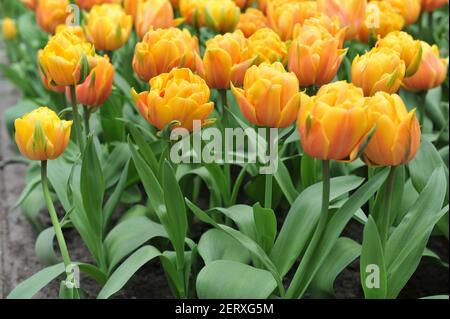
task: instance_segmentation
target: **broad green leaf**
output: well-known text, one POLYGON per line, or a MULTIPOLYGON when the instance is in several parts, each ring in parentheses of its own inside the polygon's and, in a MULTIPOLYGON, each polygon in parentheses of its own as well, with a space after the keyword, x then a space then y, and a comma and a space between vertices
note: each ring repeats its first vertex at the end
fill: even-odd
POLYGON ((156 174, 158 167, 158 163, 154 153, 151 148, 148 142, 146 142, 140 131, 132 125, 128 123, 127 128, 129 130, 134 141, 138 147, 140 152, 142 156, 145 160, 150 166, 154 174, 155 173, 156 174))
POLYGON ((53 227, 49 227, 40 233, 36 239, 35 248, 36 255, 39 262, 46 266, 57 264, 59 261, 54 249, 54 241, 55 233, 53 227))
POLYGON ((255 227, 259 245, 269 254, 273 246, 274 241, 277 234, 277 223, 275 214, 272 209, 264 208, 258 203, 253 206, 253 214, 255 227))
POLYGON ((107 201, 104 207, 103 214, 104 215, 103 222, 103 226, 105 229, 120 202, 120 200, 125 189, 128 177, 129 167, 129 159, 123 168, 123 170, 119 180, 113 192, 107 201))
POLYGON ((238 241, 223 231, 215 228, 207 231, 200 238, 198 245, 198 251, 203 260, 207 264, 216 260, 230 260, 243 263, 245 264, 249 262, 251 256, 247 249, 241 245, 238 241))
POLYGON ((289 172, 284 162, 280 161, 279 161, 277 170, 274 174, 274 176, 278 184, 284 195, 290 204, 292 204, 297 196, 298 198, 299 193, 296 189, 293 183, 289 172))

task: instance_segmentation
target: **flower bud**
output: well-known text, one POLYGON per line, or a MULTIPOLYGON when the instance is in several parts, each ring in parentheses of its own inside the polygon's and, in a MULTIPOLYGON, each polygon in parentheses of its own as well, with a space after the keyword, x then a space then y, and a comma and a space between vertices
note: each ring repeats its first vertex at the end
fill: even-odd
POLYGON ((39 0, 36 9, 36 20, 41 29, 49 33, 53 34, 55 32, 57 25, 64 24, 69 14, 70 13, 66 11, 69 4, 69 0, 39 0))
POLYGON ((276 32, 269 28, 262 28, 255 32, 248 40, 248 49, 246 53, 246 57, 249 58, 256 56, 255 64, 258 65, 264 62, 270 64, 277 61, 285 63, 287 56, 287 47, 285 43, 281 40, 279 36, 276 32))
POLYGON ((258 30, 267 27, 267 19, 263 12, 257 9, 253 8, 248 8, 244 13, 240 15, 240 19, 236 27, 238 29, 242 31, 244 35, 248 38, 258 30))
POLYGON ((205 22, 207 27, 214 31, 218 33, 222 33, 229 32, 234 30, 239 20, 240 14, 240 10, 233 1, 229 0, 210 0, 206 3, 205 10, 205 22))

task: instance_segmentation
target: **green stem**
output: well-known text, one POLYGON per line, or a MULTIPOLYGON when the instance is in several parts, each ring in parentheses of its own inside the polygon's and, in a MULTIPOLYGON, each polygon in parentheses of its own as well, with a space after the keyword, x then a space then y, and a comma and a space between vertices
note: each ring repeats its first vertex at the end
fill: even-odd
POLYGON ((62 231, 61 226, 52 201, 48 186, 47 171, 47 161, 41 161, 41 181, 45 200, 48 207, 49 213, 54 229, 57 240, 59 247, 63 260, 66 270, 71 265, 71 261, 65 240, 62 231))
POLYGON ((83 105, 84 113, 83 111, 84 121, 85 130, 86 138, 89 135, 90 131, 90 126, 89 122, 90 120, 90 116, 91 114, 89 109, 87 105, 83 105))
POLYGON ((223 135, 224 159, 223 157, 224 163, 224 173, 227 183, 228 188, 227 193, 228 194, 223 196, 228 196, 228 197, 225 201, 226 205, 229 206, 231 198, 230 199, 231 179, 230 164, 226 162, 227 158, 226 153, 225 155, 226 146, 225 148, 226 142, 226 137, 225 139, 226 133, 226 129, 228 125, 228 123, 227 110, 225 109, 227 102, 227 90, 225 89, 220 89, 219 91, 221 99, 222 122, 223 132, 222 137, 223 135))
POLYGON ((82 152, 84 148, 84 140, 82 137, 82 129, 78 111, 78 107, 76 95, 76 86, 71 84, 70 89, 71 98, 72 106, 72 112, 74 127, 75 132, 76 136, 76 142, 80 149, 80 152, 82 152))
POLYGON ((425 118, 426 100, 427 90, 425 90, 418 93, 419 101, 419 122, 421 130, 423 131, 424 127, 425 118))
POLYGON ((238 193, 241 185, 244 179, 247 168, 247 166, 244 166, 237 177, 233 187, 233 191, 232 192, 230 201, 230 205, 232 205, 236 204, 238 193))
POLYGON ((265 208, 272 208, 272 193, 273 185, 272 187, 273 181, 273 175, 271 174, 266 174, 265 179, 265 208))
POLYGON ((321 238, 328 221, 328 215, 330 191, 330 165, 329 160, 323 160, 322 163, 323 185, 322 196, 322 205, 319 220, 316 229, 297 270, 294 276, 286 294, 286 298, 300 298, 306 289, 306 286, 302 287, 300 286, 305 280, 309 280, 312 278, 304 278, 304 275, 314 254, 317 250, 317 246, 321 238))
POLYGON ((383 247, 385 247, 389 234, 391 218, 391 208, 393 188, 395 174, 395 170, 396 166, 392 166, 389 173, 386 186, 384 200, 384 212, 382 216, 382 228, 380 232, 382 244, 383 247))

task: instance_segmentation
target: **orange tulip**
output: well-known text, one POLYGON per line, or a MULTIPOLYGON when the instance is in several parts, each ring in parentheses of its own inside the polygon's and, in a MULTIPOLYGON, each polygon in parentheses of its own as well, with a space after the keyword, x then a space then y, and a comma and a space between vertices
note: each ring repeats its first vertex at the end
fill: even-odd
POLYGON ((286 59, 287 55, 287 47, 285 43, 281 40, 279 36, 276 32, 269 28, 262 28, 255 32, 248 40, 248 49, 245 54, 246 57, 249 58, 256 56, 255 64, 260 64, 264 62, 269 63, 269 64, 274 62, 279 61, 284 63, 286 59))
POLYGON ((422 52, 422 58, 418 70, 414 75, 403 80, 403 87, 409 91, 418 91, 427 90, 441 85, 446 80, 448 62, 448 58, 444 59, 440 58, 439 53, 439 48, 435 45, 431 46, 427 43, 421 40, 422 52))
POLYGON ((339 20, 335 17, 331 18, 326 15, 322 13, 320 13, 313 17, 309 18, 304 21, 302 25, 298 24, 294 25, 293 35, 293 39, 297 38, 303 26, 307 26, 316 27, 321 29, 325 29, 334 37, 341 39, 340 48, 342 48, 345 38, 345 36, 343 39, 341 33, 347 30, 347 27, 341 27, 339 20))
POLYGON ((420 126, 415 114, 415 109, 408 112, 404 103, 400 96, 396 94, 390 95, 384 92, 379 92, 367 100, 367 108, 368 118, 371 126, 377 125, 375 131, 364 152, 365 161, 370 165, 383 166, 394 166, 404 164, 413 159, 420 145, 420 126))
POLYGON ((31 10, 35 10, 35 9, 37 5, 38 0, 21 0, 21 1, 25 6, 31 10))
POLYGON ((337 16, 340 21, 342 27, 348 26, 346 34, 346 39, 353 39, 357 36, 359 31, 363 24, 366 14, 366 10, 367 0, 317 0, 317 6, 320 11, 325 13, 332 18, 337 16))
POLYGON ((120 0, 75 0, 75 3, 82 9, 89 10, 95 5, 99 5, 107 3, 119 3, 122 1, 120 0))
POLYGON ((70 12, 66 12, 67 7, 69 4, 69 0, 39 0, 36 9, 36 20, 41 29, 49 33, 54 33, 58 25, 64 24, 70 12))
POLYGON ((166 29, 150 30, 144 37, 142 41, 136 44, 132 65, 135 72, 141 80, 148 81, 149 79, 162 73, 169 72, 172 68, 179 67, 186 67, 203 75, 203 70, 201 61, 198 41, 196 37, 191 35, 187 29, 170 28, 166 29))
POLYGON ((338 81, 322 86, 319 90, 316 96, 310 97, 305 94, 302 94, 300 110, 298 114, 298 127, 303 150, 310 156, 323 160, 353 160, 357 157, 360 147, 371 128, 367 116, 365 104, 365 100, 362 90, 344 81, 338 81))
POLYGON ((180 0, 179 7, 181 15, 188 24, 196 27, 200 27, 205 26, 205 7, 208 0, 180 0))
POLYGON ((181 23, 183 19, 174 19, 173 10, 171 3, 167 0, 146 0, 148 1, 138 3, 137 13, 135 19, 135 28, 139 37, 142 39, 147 32, 153 27, 153 29, 174 27, 181 23))
POLYGON ((69 142, 72 121, 68 121, 60 120, 56 113, 47 107, 40 107, 25 115, 21 118, 15 119, 15 139, 21 154, 31 160, 43 160, 54 159, 58 157, 63 153, 69 142))
POLYGON ((180 122, 175 126, 184 128, 190 131, 194 130, 194 121, 198 120, 204 125, 211 123, 207 118, 214 107, 214 103, 209 101, 210 91, 206 83, 200 76, 193 74, 191 70, 186 68, 180 69, 173 69, 168 73, 164 73, 155 77, 150 80, 150 91, 143 92, 139 94, 132 88, 132 95, 134 100, 140 113, 147 121, 160 130, 165 129, 163 128, 174 121, 180 122))
POLYGON ((230 32, 234 30, 236 26, 239 21, 240 14, 240 10, 233 1, 229 0, 210 0, 206 2, 204 11, 205 17, 205 22, 206 26, 217 33, 221 33, 230 32))
POLYGON ((253 8, 248 8, 244 13, 240 15, 240 18, 236 28, 242 31, 244 35, 248 38, 258 30, 267 27, 267 19, 263 12, 257 9, 253 8))
POLYGON ((384 37, 389 33, 393 31, 398 31, 402 29, 405 23, 405 19, 403 17, 389 2, 381 1, 372 1, 367 5, 366 12, 366 18, 364 23, 359 33, 359 39, 364 42, 368 42, 371 35, 375 37, 379 36, 384 37))
POLYGON ((227 33, 223 35, 218 35, 206 42, 206 51, 203 59, 206 83, 212 88, 221 89, 226 89, 230 87, 230 80, 234 85, 241 86, 243 81, 246 70, 252 65, 255 58, 245 59, 242 53, 247 49, 247 40, 241 31, 239 30, 232 33, 227 33))
POLYGON ((443 6, 449 2, 449 0, 422 0, 422 10, 429 12, 433 11, 443 6))
POLYGON ((395 9, 399 11, 405 20, 405 21, 407 25, 414 24, 418 19, 420 15, 421 9, 421 0, 386 0, 386 2, 390 3, 395 9))
POLYGON ((123 7, 125 11, 126 14, 132 16, 134 22, 136 19, 137 10, 140 3, 146 0, 123 0, 123 7))
POLYGON ((318 14, 316 2, 310 1, 295 1, 291 1, 279 3, 275 2, 269 2, 267 10, 267 14, 269 26, 275 30, 280 36, 282 40, 288 40, 292 39, 293 29, 296 24, 302 24, 305 20, 318 14))
POLYGON ((300 104, 299 84, 295 74, 286 72, 283 66, 279 61, 272 64, 264 63, 258 66, 253 66, 248 69, 245 75, 243 89, 230 86, 242 113, 250 123, 261 126, 282 128, 290 126, 295 120, 300 104))
POLYGON ((351 76, 352 74, 352 82, 357 86, 362 88, 366 96, 371 96, 380 91, 384 91, 388 93, 396 93, 400 87, 405 74, 405 63, 401 58, 398 52, 386 47, 378 47, 380 48, 375 48, 363 55, 355 57, 352 63, 351 76))
POLYGON ((290 45, 288 53, 288 69, 296 74, 301 86, 320 85, 326 84, 332 80, 336 74, 343 58, 348 50, 341 48, 345 37, 345 29, 342 29, 334 36, 328 32, 326 28, 316 25, 306 25, 302 26, 298 25, 299 27, 295 38, 290 45))
POLYGON ((102 5, 97 5, 93 6, 90 12, 86 28, 86 35, 89 41, 95 45, 96 49, 112 51, 120 48, 127 42, 132 28, 132 17, 126 14, 122 7, 117 4, 104 4, 102 5))

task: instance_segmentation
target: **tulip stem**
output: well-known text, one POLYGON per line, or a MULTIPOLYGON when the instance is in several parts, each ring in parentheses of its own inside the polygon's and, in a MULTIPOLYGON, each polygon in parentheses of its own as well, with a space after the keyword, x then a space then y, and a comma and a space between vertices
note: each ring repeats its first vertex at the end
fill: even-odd
POLYGON ((392 166, 389 173, 386 186, 384 200, 384 212, 382 216, 381 240, 383 248, 385 248, 388 237, 390 227, 390 223, 391 215, 390 217, 391 209, 392 197, 394 180, 395 174, 395 170, 396 166, 392 166))
POLYGON ((47 171, 47 160, 43 160, 41 163, 41 180, 44 196, 48 209, 55 233, 59 247, 63 260, 66 270, 70 269, 71 262, 69 254, 65 240, 62 231, 61 226, 52 201, 48 186, 47 171))
POLYGON ((84 117, 84 121, 86 137, 89 135, 90 131, 90 126, 89 122, 90 120, 90 116, 91 114, 89 109, 87 105, 83 105, 84 113, 83 112, 84 117))
POLYGON ((84 141, 82 137, 81 124, 78 111, 78 107, 76 93, 76 86, 71 84, 70 89, 71 98, 72 106, 72 112, 74 127, 75 132, 76 136, 76 142, 80 149, 80 152, 82 152, 84 148, 84 141))
POLYGON ((228 196, 229 196, 226 200, 226 205, 228 206, 231 199, 230 196, 231 196, 230 192, 231 186, 231 178, 230 165, 227 161, 227 157, 226 150, 227 152, 226 141, 227 140, 225 137, 226 133, 226 129, 228 125, 228 120, 226 107, 227 101, 227 90, 225 89, 220 89, 219 91, 221 99, 222 112, 222 116, 223 136, 224 144, 223 142, 224 150, 224 156, 223 160, 224 162, 224 174, 226 178, 228 187, 228 196))
POLYGON ((273 176, 272 174, 266 174, 265 179, 265 208, 272 208, 272 202, 273 176))
MULTIPOLYGON (((330 165, 329 160, 322 160, 322 167, 323 180, 322 185, 322 203, 320 217, 312 238, 301 261, 299 266, 296 271, 286 295, 287 298, 299 298, 304 294, 309 282, 313 279, 303 277, 308 269, 311 260, 317 249, 317 247, 328 222, 328 215, 330 191, 330 165)), ((316 268, 321 265, 315 265, 316 268)))

